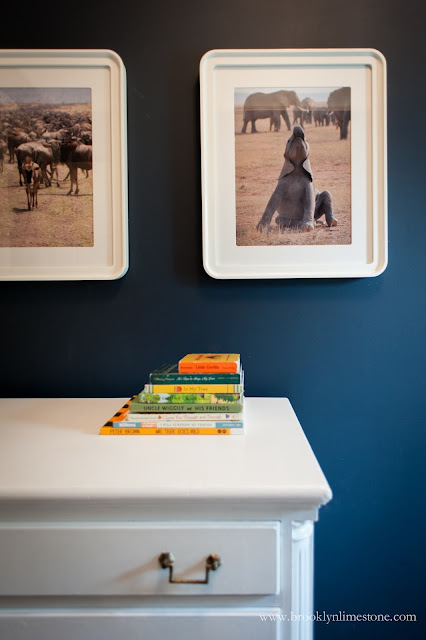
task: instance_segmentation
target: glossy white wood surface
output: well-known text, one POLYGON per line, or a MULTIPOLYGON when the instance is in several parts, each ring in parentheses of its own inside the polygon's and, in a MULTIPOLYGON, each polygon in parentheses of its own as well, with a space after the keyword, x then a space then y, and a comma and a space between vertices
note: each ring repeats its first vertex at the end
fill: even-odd
POLYGON ((243 437, 221 436, 98 436, 99 428, 126 402, 126 398, 88 399, 0 399, 0 500, 72 499, 85 501, 130 499, 138 501, 179 500, 219 501, 223 506, 228 500, 238 503, 251 501, 283 503, 297 507, 316 508, 331 499, 331 491, 288 400, 284 398, 245 398, 246 433, 243 437))

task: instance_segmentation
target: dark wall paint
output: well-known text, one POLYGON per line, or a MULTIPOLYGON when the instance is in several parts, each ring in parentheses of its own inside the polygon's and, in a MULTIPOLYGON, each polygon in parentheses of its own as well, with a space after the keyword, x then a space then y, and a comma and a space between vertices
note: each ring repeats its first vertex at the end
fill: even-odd
POLYGON ((424 485, 424 297, 425 167, 424 86, 425 8, 415 1, 306 2, 298 5, 281 0, 218 0, 207 3, 185 0, 146 4, 105 0, 101 5, 89 0, 82 4, 36 7, 20 3, 18 13, 3 22, 2 43, 3 48, 112 48, 123 58, 128 82, 130 272, 115 282, 1 283, 2 316, 2 396, 126 396, 139 390, 152 367, 191 351, 240 351, 244 360, 247 396, 289 396, 334 491, 334 500, 321 511, 316 533, 316 609, 330 613, 416 613, 417 623, 316 623, 316 638, 424 638, 424 518, 422 492, 424 485), (388 64, 389 215, 389 267, 377 279, 277 281, 214 281, 204 273, 201 260, 201 219, 198 64, 202 55, 211 48, 375 47, 383 52, 388 64))

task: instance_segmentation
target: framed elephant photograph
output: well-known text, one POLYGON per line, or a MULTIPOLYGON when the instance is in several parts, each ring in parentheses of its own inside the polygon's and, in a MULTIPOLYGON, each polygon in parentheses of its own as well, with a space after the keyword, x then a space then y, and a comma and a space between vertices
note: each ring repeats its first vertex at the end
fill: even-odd
POLYGON ((386 81, 386 61, 377 50, 348 49, 344 50, 213 50, 204 55, 200 64, 203 218, 203 262, 208 274, 216 278, 250 278, 351 277, 376 276, 383 272, 387 263, 386 81))
POLYGON ((125 107, 125 70, 119 57, 112 51, 83 51, 1 50, 0 55, 0 250, 0 280, 72 280, 113 279, 123 276, 127 269, 127 193, 125 107))

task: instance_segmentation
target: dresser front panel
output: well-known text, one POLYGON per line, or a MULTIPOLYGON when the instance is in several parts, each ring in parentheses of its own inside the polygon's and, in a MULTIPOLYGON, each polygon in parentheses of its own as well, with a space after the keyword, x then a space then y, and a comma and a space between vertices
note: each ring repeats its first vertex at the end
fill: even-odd
MULTIPOLYGON (((120 609, 113 611, 104 612, 66 611, 60 612, 22 613, 16 612, 0 613, 0 637, 9 640, 150 640, 233 640, 240 638, 246 640, 276 640, 280 637, 280 621, 263 620, 257 612, 240 610, 212 611, 200 609, 194 609, 182 611, 165 610, 150 613, 141 611, 133 612, 120 609)), ((278 610, 262 610, 261 615, 278 614, 278 610)))
POLYGON ((235 523, 184 524, 173 523, 161 524, 152 523, 92 524, 0 524, 0 595, 10 596, 83 595, 271 595, 279 593, 280 557, 280 522, 239 522, 235 523), (174 579, 187 580, 199 580, 205 578, 206 558, 211 554, 219 555, 223 564, 215 571, 210 571, 208 584, 173 584, 169 582, 169 570, 161 568, 158 558, 164 552, 171 552, 174 557, 174 579))

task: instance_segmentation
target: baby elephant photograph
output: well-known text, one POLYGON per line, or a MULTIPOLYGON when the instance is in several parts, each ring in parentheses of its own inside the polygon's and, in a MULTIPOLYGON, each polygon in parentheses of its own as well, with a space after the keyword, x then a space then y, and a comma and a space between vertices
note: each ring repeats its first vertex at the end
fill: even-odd
POLYGON ((352 199, 353 195, 352 172, 350 88, 344 87, 303 87, 285 86, 277 92, 277 87, 237 87, 234 91, 235 212, 235 238, 237 246, 257 247, 352 245, 352 199), (286 122, 287 126, 272 126, 269 101, 266 109, 248 110, 247 105, 261 93, 271 99, 277 95, 292 96, 283 113, 283 107, 277 112, 286 122), (319 110, 324 113, 324 119, 318 124, 313 117, 319 110), (249 136, 246 132, 245 125, 249 115, 256 126, 249 127, 249 136), (343 134, 340 120, 348 125, 343 134))
POLYGON ((256 228, 261 232, 268 229, 275 212, 279 212, 275 221, 281 231, 287 228, 295 228, 308 232, 313 230, 316 223, 321 223, 320 219, 324 216, 328 228, 337 226, 337 220, 333 214, 332 199, 330 191, 319 191, 315 188, 309 158, 309 146, 306 140, 304 130, 301 126, 295 125, 291 136, 287 142, 284 154, 285 161, 278 179, 278 183, 256 228))

